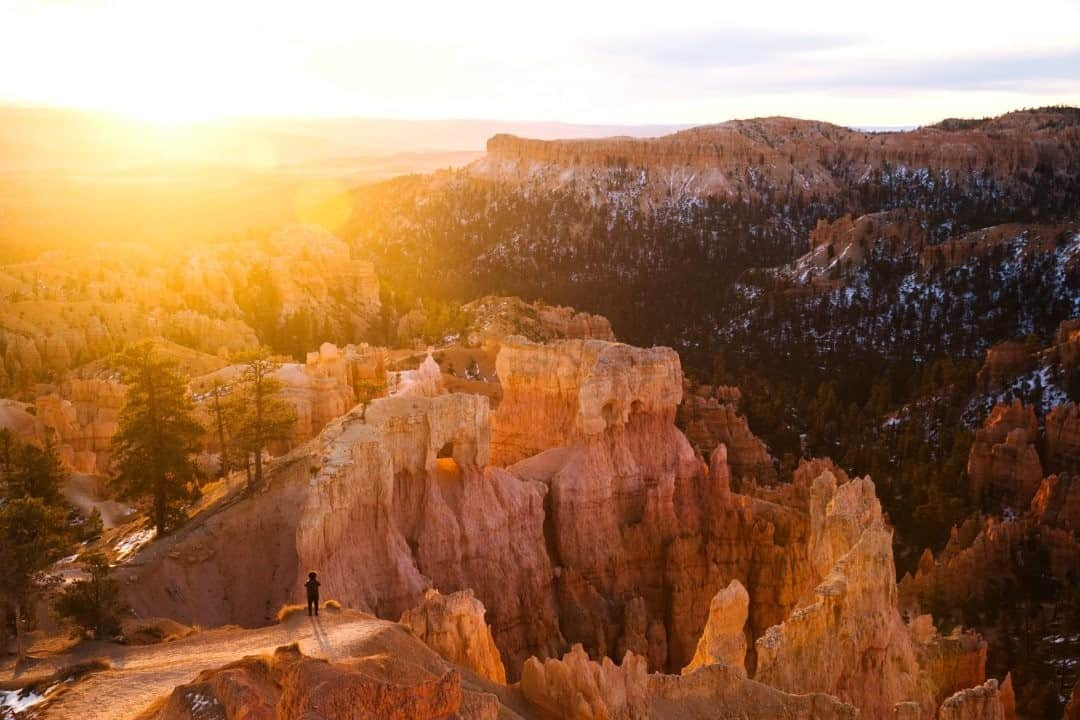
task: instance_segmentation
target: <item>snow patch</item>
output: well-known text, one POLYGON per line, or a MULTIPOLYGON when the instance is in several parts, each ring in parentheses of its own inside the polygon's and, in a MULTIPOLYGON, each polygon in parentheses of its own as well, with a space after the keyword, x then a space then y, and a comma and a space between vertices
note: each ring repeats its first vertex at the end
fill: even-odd
POLYGON ((39 694, 27 688, 7 691, 0 690, 0 718, 17 717, 31 708, 42 702, 53 688, 51 687, 39 694))
POLYGON ((155 537, 156 531, 152 528, 145 528, 123 538, 114 546, 115 555, 118 562, 126 559, 131 556, 155 537))

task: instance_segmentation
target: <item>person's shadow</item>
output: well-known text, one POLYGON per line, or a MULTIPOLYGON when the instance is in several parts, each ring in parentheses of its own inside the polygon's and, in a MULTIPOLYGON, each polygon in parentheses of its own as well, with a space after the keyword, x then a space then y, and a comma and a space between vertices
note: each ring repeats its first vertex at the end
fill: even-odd
POLYGON ((323 628, 320 616, 309 616, 309 621, 312 625, 313 637, 322 652, 328 656, 333 653, 333 647, 328 636, 323 628))

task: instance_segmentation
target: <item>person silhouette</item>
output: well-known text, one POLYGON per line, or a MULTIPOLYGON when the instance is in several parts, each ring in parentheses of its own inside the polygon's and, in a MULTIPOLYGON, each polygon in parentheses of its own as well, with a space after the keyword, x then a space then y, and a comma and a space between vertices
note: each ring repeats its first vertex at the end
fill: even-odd
POLYGON ((320 583, 317 578, 317 573, 313 572, 309 572, 307 581, 305 584, 307 600, 307 611, 309 616, 313 615, 318 616, 319 604, 319 591, 320 583))

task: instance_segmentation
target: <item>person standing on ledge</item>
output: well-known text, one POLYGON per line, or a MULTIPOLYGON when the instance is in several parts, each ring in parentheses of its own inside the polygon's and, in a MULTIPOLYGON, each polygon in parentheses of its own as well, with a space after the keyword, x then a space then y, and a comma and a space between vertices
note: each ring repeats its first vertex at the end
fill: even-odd
POLYGON ((319 591, 320 583, 315 572, 309 572, 307 581, 305 585, 307 597, 307 611, 309 616, 318 616, 319 604, 319 591))

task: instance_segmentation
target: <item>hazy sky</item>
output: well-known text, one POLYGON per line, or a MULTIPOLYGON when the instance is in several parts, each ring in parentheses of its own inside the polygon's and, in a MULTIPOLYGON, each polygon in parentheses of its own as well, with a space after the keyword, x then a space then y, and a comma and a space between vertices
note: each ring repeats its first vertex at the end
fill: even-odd
POLYGON ((767 114, 784 114, 862 125, 924 124, 947 116, 984 116, 1019 107, 1059 103, 1080 105, 1080 0, 970 1, 924 0, 884 3, 850 0, 721 2, 549 0, 543 3, 443 1, 350 2, 214 0, 0 0, 0 102, 98 107, 167 120, 234 114, 346 115, 423 118, 472 117, 605 123, 700 123, 767 114))

